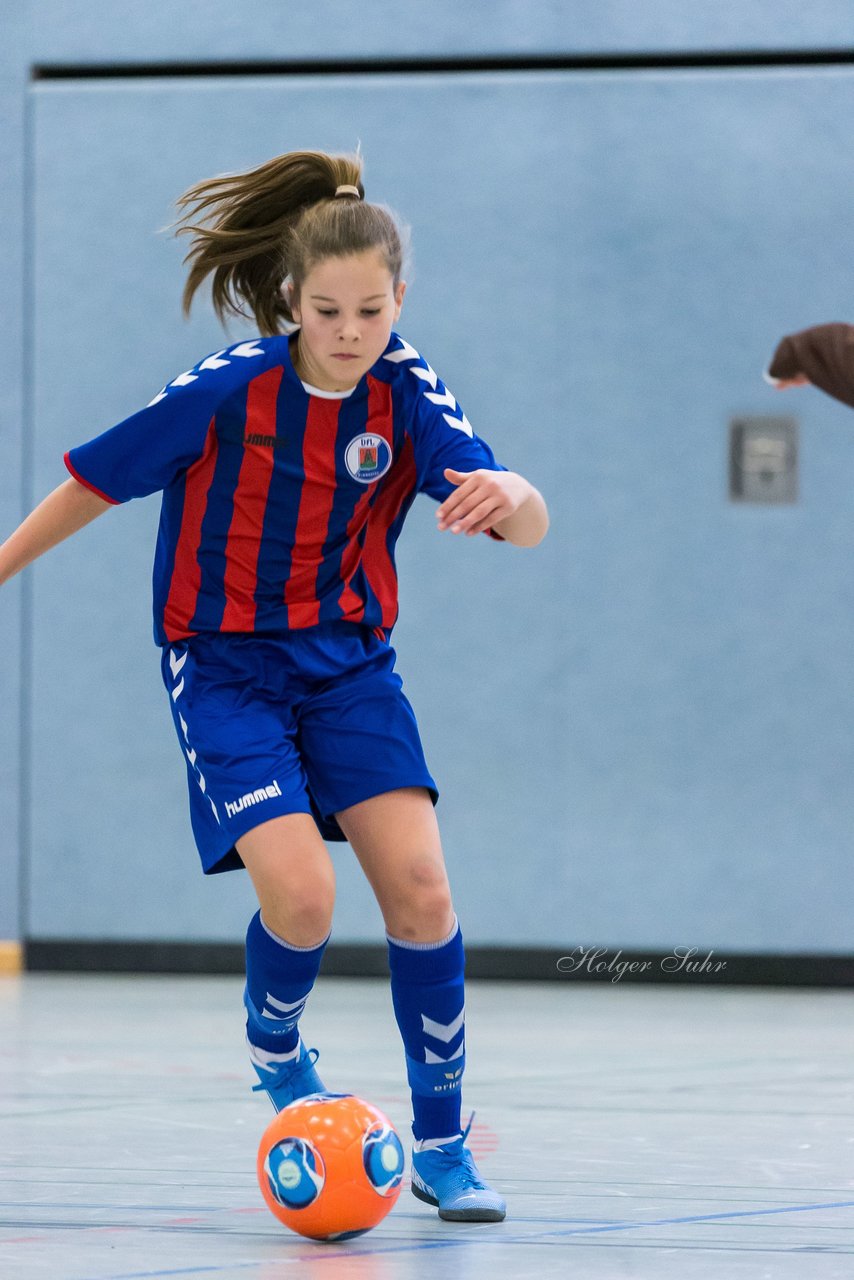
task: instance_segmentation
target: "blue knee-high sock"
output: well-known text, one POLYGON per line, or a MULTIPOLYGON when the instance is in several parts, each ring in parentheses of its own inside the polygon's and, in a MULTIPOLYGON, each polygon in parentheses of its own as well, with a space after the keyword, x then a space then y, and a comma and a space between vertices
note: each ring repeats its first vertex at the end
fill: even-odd
POLYGON ((413 1106, 413 1134, 417 1141, 452 1137, 460 1133, 461 1083, 465 1063, 464 1040, 464 950, 461 932, 457 921, 448 938, 436 943, 410 943, 387 935, 393 1007, 403 1041, 413 1106))
POLYGON ((247 1038, 253 1051, 252 1056, 262 1066, 297 1056, 299 1041, 298 1022, 309 994, 317 977, 326 941, 315 947, 303 948, 293 946, 273 933, 263 921, 259 910, 249 924, 246 939, 246 988, 244 997, 247 1013, 247 1038))

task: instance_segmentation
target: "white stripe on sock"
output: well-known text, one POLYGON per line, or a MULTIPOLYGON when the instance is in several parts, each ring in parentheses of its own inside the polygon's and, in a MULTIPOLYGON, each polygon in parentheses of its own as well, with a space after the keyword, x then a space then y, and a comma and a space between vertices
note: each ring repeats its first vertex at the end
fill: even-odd
POLYGON ((416 1153, 432 1150, 445 1145, 457 1141, 462 1138, 462 1133, 459 1132, 449 1137, 443 1137, 432 1139, 417 1140, 413 1142, 412 1151, 416 1153))
POLYGON ((265 1001, 265 1007, 262 1011, 261 1016, 270 1020, 289 1021, 295 1024, 302 1012, 308 997, 306 996, 292 1003, 286 1003, 278 1000, 268 992, 265 1001), (266 1009, 266 1005, 272 1006, 271 1010, 266 1009))
POLYGON ((286 949, 297 952, 308 952, 313 951, 327 943, 331 934, 327 934, 326 938, 322 940, 318 943, 310 946, 297 946, 285 940, 271 930, 259 912, 259 917, 262 927, 271 939, 286 949))
POLYGON ((275 1053, 264 1050, 252 1044, 247 1038, 250 1059, 254 1065, 263 1070, 274 1072, 279 1065, 287 1062, 295 1061, 299 1058, 301 1047, 299 1043, 295 1049, 286 1053, 275 1053))
POLYGON ((446 938, 433 942, 420 943, 399 939, 388 933, 386 935, 388 941, 396 945, 405 949, 418 950, 429 950, 438 949, 446 945, 453 940, 459 929, 458 919, 455 914, 453 928, 446 938))

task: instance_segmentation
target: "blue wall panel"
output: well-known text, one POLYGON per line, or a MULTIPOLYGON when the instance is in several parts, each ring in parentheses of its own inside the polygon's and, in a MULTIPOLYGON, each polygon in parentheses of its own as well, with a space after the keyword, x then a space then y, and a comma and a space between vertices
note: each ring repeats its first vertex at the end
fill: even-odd
MULTIPOLYGON (((419 164, 411 136, 426 107, 438 107, 443 131, 453 124, 461 101, 476 100, 476 85, 464 84, 461 99, 450 101, 442 78, 423 86, 410 114, 394 123, 401 81, 383 78, 325 93, 318 82, 153 86, 41 89, 36 93, 39 239, 37 257, 39 475, 44 489, 58 480, 61 452, 71 441, 94 433, 149 399, 153 389, 223 341, 210 316, 200 315, 187 331, 178 316, 181 246, 152 232, 168 220, 170 200, 191 180, 210 172, 260 161, 275 146, 345 146, 353 144, 353 98, 358 100, 358 131, 369 159, 368 188, 416 221, 417 272, 405 332, 431 356, 473 415, 475 391, 512 351, 501 306, 488 309, 496 351, 476 328, 484 322, 483 301, 474 305, 467 272, 478 292, 492 287, 494 262, 508 254, 507 225, 483 217, 495 198, 497 175, 486 181, 462 148, 437 189, 435 168, 419 164), (212 101, 228 120, 229 144, 209 128, 212 101), (486 223, 470 244, 460 243, 459 218, 486 223), (471 313, 472 338, 454 316, 458 297, 471 313), (66 332, 81 336, 57 365, 66 332), (97 153, 87 144, 94 131, 100 136, 97 153), (433 210, 429 220, 415 216, 421 207, 433 210)), ((50 743, 55 806, 37 816, 36 901, 31 928, 37 934, 217 936, 243 915, 244 907, 230 905, 236 883, 181 891, 175 878, 197 874, 184 811, 182 771, 148 641, 147 574, 157 504, 109 514, 36 568, 38 684, 35 756, 41 759, 50 743), (135 858, 152 859, 158 894, 123 900, 122 886, 134 882, 116 849, 128 847, 126 806, 131 806, 135 858), (67 681, 56 667, 52 637, 59 632, 84 660, 91 677, 67 681), (76 898, 54 874, 59 864, 88 892, 76 898), (71 580, 82 594, 63 596, 58 583, 71 580), (198 894, 215 905, 199 913, 198 894), (159 891, 170 886, 168 908, 159 891)), ((472 588, 457 573, 468 551, 470 580, 503 553, 484 539, 484 545, 445 547, 444 587, 457 575, 454 593, 464 600, 472 588)), ((343 929, 357 937, 374 912, 345 852, 341 854, 343 929)), ((452 679, 468 671, 463 687, 475 692, 484 658, 459 636, 444 636, 441 621, 433 628, 450 661, 452 679)), ((521 601, 534 598, 521 553, 511 552, 513 570, 502 588, 509 594, 517 583, 516 627, 526 625, 521 601)), ((553 235, 553 210, 542 200, 531 215, 531 235, 539 241, 553 235)), ((425 563, 444 550, 428 522, 422 530, 425 563)), ((512 297, 525 282, 510 260, 503 283, 512 297)), ((488 97, 477 105, 477 125, 485 128, 494 102, 488 97)), ((509 395, 521 420, 526 394, 519 381, 509 395)), ((481 737, 492 721, 487 707, 468 731, 481 737)), ((522 180, 538 166, 516 146, 522 180)), ((494 413, 508 397, 503 381, 491 393, 494 413)), ((525 466, 537 471, 537 447, 525 444, 525 466)), ((448 686, 441 652, 439 691, 448 686)), ((445 752, 445 728, 435 750, 445 752)), ((489 417, 488 398, 478 418, 489 417)))
MULTIPOLYGON (((779 411, 782 402, 759 377, 779 333, 826 318, 846 318, 854 272, 849 263, 851 166, 845 126, 854 105, 854 79, 848 71, 558 74, 128 82, 36 88, 36 479, 39 492, 62 480, 61 452, 146 402, 165 380, 223 342, 209 312, 180 323, 180 245, 154 232, 168 221, 170 200, 189 182, 295 147, 365 148, 369 197, 388 200, 415 224, 416 271, 400 328, 425 353, 502 459, 540 483, 553 507, 553 533, 535 553, 436 536, 431 503, 418 504, 402 545, 401 665, 444 793, 440 812, 460 913, 470 941, 517 944, 711 945, 738 950, 849 950, 842 889, 850 890, 852 807, 851 542, 845 474, 854 459, 847 413, 811 392, 787 404, 803 419, 802 501, 792 509, 735 509, 725 498, 725 437, 732 413, 779 411)), ((157 501, 110 513, 36 567, 34 761, 47 802, 34 807, 33 936, 237 937, 251 899, 241 876, 200 884, 186 818, 182 771, 149 638, 147 590, 157 501)), ((343 849, 337 938, 377 937, 378 915, 343 849)))
POLYGON ((74 6, 72 22, 66 0, 36 0, 31 52, 34 62, 76 63, 311 58, 479 56, 739 50, 841 49, 854 45, 854 14, 848 0, 814 0, 808 7, 799 0, 708 0, 686 4, 684 0, 658 0, 640 5, 636 0, 471 0, 463 6, 455 0, 432 0, 431 4, 368 2, 355 6, 348 0, 315 0, 310 5, 252 0, 237 5, 225 0, 186 0, 178 6, 141 5, 132 0, 105 0, 74 6))
POLYGON ((563 282, 575 319, 568 373, 577 461, 566 541, 574 547, 567 588, 576 610, 568 663, 574 759, 574 839, 609 868, 592 933, 613 937, 614 918, 624 909, 689 943, 701 938, 742 949, 847 949, 851 934, 837 895, 852 892, 851 531, 844 507, 854 456, 850 412, 812 392, 785 400, 757 377, 780 334, 825 319, 850 318, 851 167, 839 132, 853 101, 850 72, 625 75, 572 83, 591 144, 576 160, 585 195, 583 217, 572 231, 563 282), (725 496, 725 430, 733 414, 795 411, 803 423, 802 499, 795 507, 752 509, 729 505, 725 496))
MULTIPOLYGON (((25 87, 26 10, 15 8, 3 17, 3 33, 0 42, 0 182, 0 228, 4 250, 0 256, 0 486, 0 540, 20 522, 24 505, 25 405, 23 378, 25 336, 22 324, 24 309, 24 247, 23 196, 25 168, 25 87)), ((20 846, 21 803, 20 786, 21 729, 20 718, 22 650, 21 629, 25 583, 19 578, 0 589, 0 811, 4 818, 0 838, 0 940, 18 938, 22 929, 19 916, 21 851, 20 846)))

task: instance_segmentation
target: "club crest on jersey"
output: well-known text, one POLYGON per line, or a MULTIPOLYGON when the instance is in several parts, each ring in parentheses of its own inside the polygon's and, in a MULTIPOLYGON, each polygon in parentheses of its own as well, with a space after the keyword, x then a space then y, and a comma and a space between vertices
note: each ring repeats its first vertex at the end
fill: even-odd
POLYGON ((391 450, 385 438, 376 434, 368 433, 352 438, 345 451, 345 465, 352 478, 363 484, 369 484, 377 480, 387 472, 391 464, 392 458, 391 450))

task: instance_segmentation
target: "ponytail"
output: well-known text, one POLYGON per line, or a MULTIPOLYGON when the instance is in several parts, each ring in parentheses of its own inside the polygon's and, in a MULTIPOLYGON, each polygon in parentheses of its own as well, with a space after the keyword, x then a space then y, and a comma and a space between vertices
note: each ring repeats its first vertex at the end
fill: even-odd
POLYGON ((397 287, 403 268, 403 235, 393 214, 385 207, 364 203, 361 156, 306 151, 283 154, 250 171, 198 182, 176 201, 181 213, 175 234, 191 236, 191 247, 184 260, 190 267, 183 294, 183 313, 188 316, 196 292, 210 274, 214 310, 223 325, 229 315, 253 315, 261 333, 267 337, 284 331, 294 323, 289 295, 281 286, 287 276, 297 298, 306 273, 323 259, 377 249, 382 255, 397 287))

